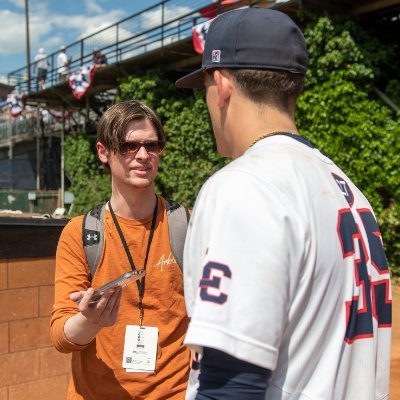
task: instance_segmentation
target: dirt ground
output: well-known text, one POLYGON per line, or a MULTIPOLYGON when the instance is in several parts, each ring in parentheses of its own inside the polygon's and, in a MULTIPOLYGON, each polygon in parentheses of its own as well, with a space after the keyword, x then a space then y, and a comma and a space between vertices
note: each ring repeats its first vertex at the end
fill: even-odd
POLYGON ((393 294, 392 311, 393 316, 392 327, 392 340, 391 363, 391 373, 390 396, 390 400, 396 400, 400 399, 400 284, 398 281, 397 283, 393 282, 392 289, 393 294))

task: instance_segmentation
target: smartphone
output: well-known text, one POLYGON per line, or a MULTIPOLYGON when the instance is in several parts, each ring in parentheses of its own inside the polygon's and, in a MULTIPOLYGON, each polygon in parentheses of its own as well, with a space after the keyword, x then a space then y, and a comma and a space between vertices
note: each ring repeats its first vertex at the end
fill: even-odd
MULTIPOLYGON (((112 288, 119 286, 124 287, 137 280, 145 276, 146 272, 143 268, 142 270, 138 270, 127 272, 123 274, 117 278, 103 285, 95 290, 91 299, 89 303, 90 304, 98 302, 106 290, 112 288)), ((82 298, 81 298, 76 302, 79 304, 82 298)))

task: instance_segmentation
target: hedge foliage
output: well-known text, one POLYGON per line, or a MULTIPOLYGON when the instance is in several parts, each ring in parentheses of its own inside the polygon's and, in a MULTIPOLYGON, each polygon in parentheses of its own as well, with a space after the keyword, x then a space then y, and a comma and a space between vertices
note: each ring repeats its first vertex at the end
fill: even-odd
POLYGON ((297 123, 302 133, 341 168, 365 194, 371 203, 380 225, 387 254, 394 274, 400 275, 400 176, 399 172, 400 158, 400 118, 375 95, 374 84, 384 85, 380 88, 395 102, 400 99, 399 80, 384 76, 384 70, 389 72, 396 56, 396 48, 382 45, 376 38, 370 38, 355 24, 350 22, 335 25, 327 18, 320 18, 317 23, 304 31, 309 53, 309 67, 305 90, 298 103, 297 110, 297 123))
MULTIPOLYGON (((310 56, 305 90, 298 103, 297 123, 302 134, 339 165, 368 197, 375 211, 380 224, 387 253, 394 275, 400 275, 400 192, 399 177, 400 151, 400 118, 375 95, 374 84, 399 105, 400 95, 399 78, 392 67, 398 52, 393 46, 385 46, 351 21, 336 25, 328 18, 324 17, 319 19, 304 31, 310 56)), ((188 206, 192 206, 200 187, 209 176, 229 161, 217 155, 203 93, 176 89, 173 82, 160 70, 150 70, 142 75, 132 76, 120 85, 121 95, 120 100, 136 98, 142 100, 155 110, 163 121, 168 141, 156 182, 157 191, 166 197, 174 199, 188 206)), ((94 151, 94 139, 81 135, 66 140, 66 169, 72 184, 71 190, 76 196, 74 211, 78 214, 107 199, 110 193, 109 176, 103 173, 94 151)))

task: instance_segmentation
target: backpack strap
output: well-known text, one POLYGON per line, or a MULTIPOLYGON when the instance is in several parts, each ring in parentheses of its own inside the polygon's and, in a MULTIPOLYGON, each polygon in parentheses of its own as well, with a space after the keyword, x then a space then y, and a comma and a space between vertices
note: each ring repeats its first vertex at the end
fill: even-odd
POLYGON ((83 220, 82 231, 82 242, 90 272, 90 281, 92 281, 97 268, 100 262, 104 246, 104 231, 105 209, 105 204, 100 204, 88 212, 86 214, 83 220))
POLYGON ((183 252, 185 240, 188 224, 190 217, 189 211, 184 207, 176 202, 172 200, 166 200, 166 209, 168 225, 169 237, 170 244, 172 253, 181 271, 183 270, 183 252))
MULTIPOLYGON (((85 253, 90 272, 90 280, 91 282, 99 264, 102 256, 104 245, 104 232, 105 210, 105 204, 101 204, 87 212, 83 220, 82 231, 82 240, 85 253)), ((166 200, 166 209, 170 244, 172 253, 181 271, 183 267, 183 252, 187 228, 190 217, 189 210, 172 200, 166 200)))

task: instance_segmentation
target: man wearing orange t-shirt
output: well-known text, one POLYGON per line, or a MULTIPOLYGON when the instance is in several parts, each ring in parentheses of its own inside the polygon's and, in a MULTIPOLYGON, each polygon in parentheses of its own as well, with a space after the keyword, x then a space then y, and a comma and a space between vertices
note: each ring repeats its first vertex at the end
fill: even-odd
POLYGON ((105 209, 104 236, 104 248, 100 262, 92 281, 83 246, 82 235, 83 216, 73 218, 64 229, 59 241, 56 259, 55 298, 51 322, 51 338, 56 349, 64 353, 72 352, 72 375, 68 391, 68 400, 130 399, 163 400, 184 400, 189 369, 190 352, 182 343, 188 322, 184 304, 182 274, 172 254, 169 239, 165 200, 155 194, 154 181, 158 169, 159 157, 165 145, 165 137, 160 120, 150 108, 138 101, 124 101, 109 108, 99 121, 97 148, 99 159, 111 173, 112 196, 105 209), (110 289, 95 303, 89 302, 94 291, 91 287, 98 287, 132 269, 137 270, 145 269, 146 277, 124 288, 110 289))

